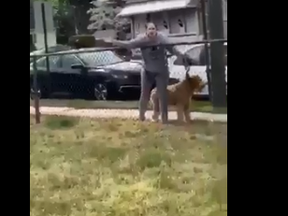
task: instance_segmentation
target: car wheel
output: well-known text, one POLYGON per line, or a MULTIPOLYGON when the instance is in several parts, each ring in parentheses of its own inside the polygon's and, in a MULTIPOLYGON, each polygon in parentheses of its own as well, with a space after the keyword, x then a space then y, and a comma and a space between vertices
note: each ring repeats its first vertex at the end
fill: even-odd
POLYGON ((100 100, 107 100, 108 98, 108 90, 106 85, 102 83, 97 83, 96 85, 95 83, 94 90, 94 95, 95 99, 100 100))

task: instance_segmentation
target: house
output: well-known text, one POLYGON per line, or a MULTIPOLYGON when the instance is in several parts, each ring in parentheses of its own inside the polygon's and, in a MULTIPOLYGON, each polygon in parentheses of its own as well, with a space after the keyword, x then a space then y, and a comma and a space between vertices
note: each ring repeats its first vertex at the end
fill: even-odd
MULTIPOLYGON (((145 31, 145 24, 148 22, 154 22, 157 26, 160 31, 164 32, 170 36, 179 37, 188 37, 196 39, 203 35, 203 31, 201 17, 201 9, 199 6, 199 0, 156 0, 152 1, 142 0, 127 0, 126 5, 118 15, 122 17, 130 17, 132 25, 131 29, 132 31, 132 37, 134 37, 140 33, 145 31)), ((227 6, 226 7, 226 17, 225 21, 227 24, 227 6)), ((224 30, 228 28, 224 26, 224 30)), ((227 4, 227 0, 224 0, 227 4)))
POLYGON ((43 1, 45 2, 39 1, 34 1, 30 0, 30 45, 33 44, 35 45, 37 49, 43 48, 45 43, 44 40, 44 25, 43 21, 45 20, 46 28, 47 40, 48 46, 51 46, 56 44, 56 31, 53 19, 53 9, 52 4, 51 2, 43 1), (42 5, 44 10, 42 14, 42 5), (44 20, 42 19, 45 18, 44 20))

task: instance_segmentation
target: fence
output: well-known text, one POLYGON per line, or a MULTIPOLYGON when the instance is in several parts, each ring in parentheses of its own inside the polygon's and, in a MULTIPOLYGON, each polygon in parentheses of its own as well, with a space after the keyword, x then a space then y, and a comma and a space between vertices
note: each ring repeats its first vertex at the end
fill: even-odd
MULTIPOLYGON (((44 51, 30 56, 30 94, 34 100, 36 123, 40 122, 40 99, 49 97, 54 93, 69 93, 72 97, 99 100, 104 100, 114 98, 120 94, 122 96, 130 96, 132 93, 139 97, 140 89, 140 72, 143 68, 141 57, 137 59, 128 60, 119 49, 114 47, 98 48, 91 48, 72 50, 66 46, 55 47, 51 50, 49 50, 46 42, 44 51)), ((174 45, 180 52, 188 54, 191 65, 189 75, 199 75, 203 81, 207 81, 208 85, 204 90, 204 96, 208 96, 215 108, 226 106, 227 86, 227 39, 224 39, 223 21, 221 0, 215 0, 209 4, 207 11, 205 0, 201 0, 201 23, 203 36, 204 40, 172 41, 168 46, 174 45), (209 25, 209 32, 206 21, 208 17, 209 25)), ((168 59, 168 63, 170 74, 170 82, 173 83, 185 77, 185 69, 181 61, 175 56, 170 55, 168 59)), ((45 36, 45 25, 43 25, 43 30, 45 36)))
MULTIPOLYGON (((128 61, 118 56, 115 52, 118 48, 112 48, 90 48, 75 50, 71 50, 54 53, 46 53, 35 55, 31 55, 32 61, 30 69, 30 88, 34 102, 36 122, 40 122, 40 106, 39 102, 40 98, 45 98, 54 93, 61 92, 70 93, 75 96, 85 98, 91 98, 97 100, 105 100, 117 96, 114 94, 128 95, 140 91, 140 71, 144 68, 140 61, 134 60, 128 61)), ((181 46, 190 58, 194 60, 193 65, 197 64, 196 69, 192 65, 188 74, 201 76, 202 80, 207 80, 206 65, 206 59, 204 45, 205 43, 226 44, 227 40, 219 39, 220 40, 201 41, 197 41, 189 43, 184 43, 170 44, 165 46, 174 46, 181 51, 181 46)), ((182 62, 176 56, 172 56, 168 59, 170 71, 170 81, 180 80, 185 77, 185 69, 182 62)), ((213 73, 211 78, 216 82, 208 82, 210 89, 220 91, 221 96, 226 99, 226 82, 222 75, 222 82, 217 81, 217 77, 213 79, 213 73)), ((221 79, 221 73, 225 75, 223 67, 223 71, 218 71, 221 79)), ((206 92, 207 96, 211 94, 206 92)), ((212 72, 209 69, 208 73, 212 72)))

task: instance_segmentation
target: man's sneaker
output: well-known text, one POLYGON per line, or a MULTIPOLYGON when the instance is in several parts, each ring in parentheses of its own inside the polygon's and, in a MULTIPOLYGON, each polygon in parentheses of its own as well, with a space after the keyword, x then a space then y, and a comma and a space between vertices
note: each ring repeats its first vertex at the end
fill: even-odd
POLYGON ((159 113, 153 113, 152 117, 152 121, 157 122, 159 121, 159 113))

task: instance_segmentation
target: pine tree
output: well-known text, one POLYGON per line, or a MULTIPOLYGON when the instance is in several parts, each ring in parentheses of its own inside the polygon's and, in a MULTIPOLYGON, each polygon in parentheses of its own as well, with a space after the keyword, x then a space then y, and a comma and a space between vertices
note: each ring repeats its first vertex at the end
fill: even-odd
POLYGON ((116 16, 121 10, 125 4, 125 0, 95 0, 90 3, 94 6, 86 13, 90 13, 90 19, 91 23, 88 27, 88 29, 96 31, 99 30, 113 29, 117 31, 116 32, 115 38, 117 34, 119 39, 123 39, 123 36, 127 30, 128 29, 130 28, 130 24, 129 19, 116 17, 116 16))

